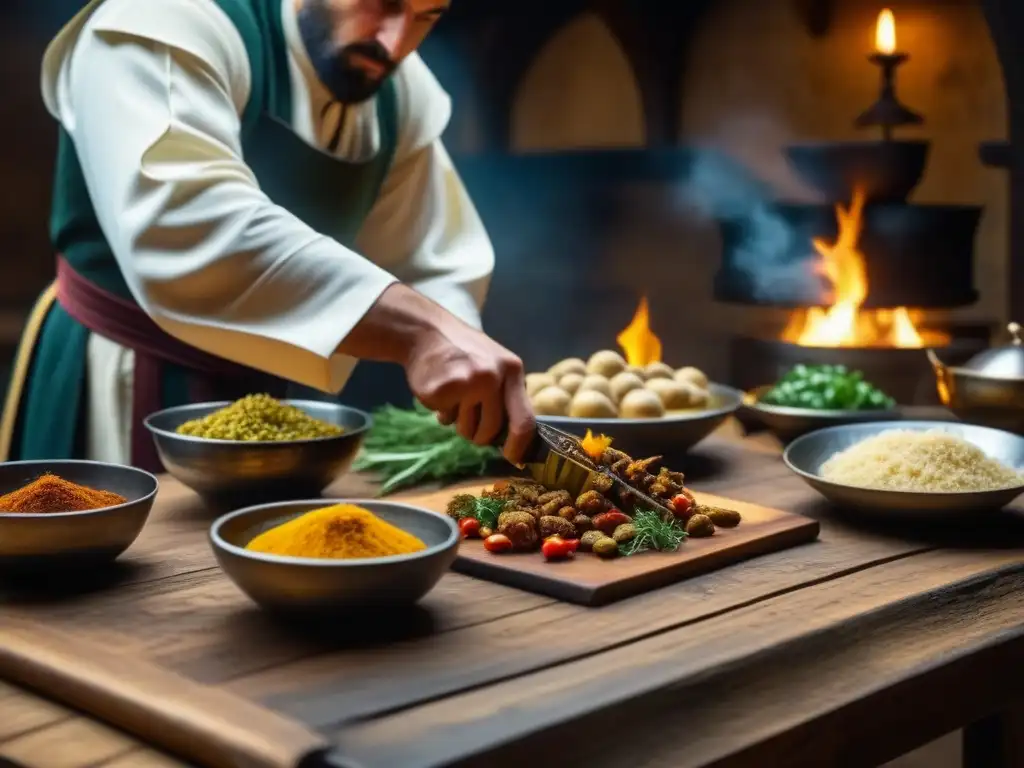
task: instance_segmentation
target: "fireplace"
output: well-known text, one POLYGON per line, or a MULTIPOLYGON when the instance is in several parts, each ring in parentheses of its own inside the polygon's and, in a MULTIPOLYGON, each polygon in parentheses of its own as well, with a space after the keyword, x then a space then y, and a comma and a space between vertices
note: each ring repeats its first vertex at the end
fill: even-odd
MULTIPOLYGON (((795 361, 810 359, 848 362, 877 378, 903 403, 933 401, 934 389, 923 347, 941 344, 944 360, 964 360, 988 344, 992 330, 1024 314, 1024 260, 1007 257, 1024 246, 1024 224, 1012 239, 1004 177, 978 163, 979 143, 1007 135, 1007 109, 1024 108, 1024 72, 1017 73, 1010 28, 1024 33, 1024 12, 1004 0, 938 4, 915 0, 894 0, 893 46, 877 46, 878 70, 866 63, 881 4, 872 0, 816 0, 770 3, 753 0, 699 0, 669 5, 618 0, 528 0, 512 8, 458 2, 425 45, 424 56, 453 97, 456 109, 446 141, 495 244, 498 260, 483 323, 491 334, 521 355, 530 371, 609 345, 647 295, 652 329, 663 342, 665 359, 706 370, 715 380, 746 388, 767 383, 795 361), (733 218, 681 205, 684 188, 719 166, 722 156, 756 180, 747 191, 758 207, 733 218), (839 299, 817 245, 831 249, 851 236, 860 262, 837 258, 832 270, 861 276, 851 339, 822 339, 848 309, 830 311, 839 299), (750 270, 748 246, 757 226, 767 226, 783 239, 772 276, 750 270), (875 85, 893 72, 895 112, 875 85), (857 225, 841 232, 840 214, 857 214, 857 225), (914 55, 901 67, 895 43, 914 55)), ((1010 166, 1018 162, 1011 143, 994 141, 985 146, 986 162, 1010 166)), ((1024 130, 1024 116, 1009 125, 1024 130)))
POLYGON ((896 69, 910 58, 897 50, 894 14, 887 8, 877 18, 875 52, 868 58, 882 71, 878 100, 854 120, 856 127, 880 132, 878 141, 805 143, 786 147, 787 159, 801 178, 827 200, 826 204, 767 201, 759 205, 756 214, 722 219, 723 264, 715 280, 715 298, 728 303, 777 306, 787 310, 785 326, 758 335, 738 335, 732 342, 731 381, 745 390, 774 382, 794 364, 842 364, 863 371, 867 378, 904 404, 938 403, 932 371, 923 349, 940 348, 944 357, 961 362, 986 347, 990 329, 983 325, 964 328, 936 321, 940 313, 974 303, 979 296, 974 284, 975 235, 982 212, 981 206, 909 203, 908 199, 925 172, 931 143, 922 140, 900 141, 893 136, 903 126, 923 124, 925 118, 901 103, 896 93, 896 69), (787 236, 771 237, 776 229, 787 236))

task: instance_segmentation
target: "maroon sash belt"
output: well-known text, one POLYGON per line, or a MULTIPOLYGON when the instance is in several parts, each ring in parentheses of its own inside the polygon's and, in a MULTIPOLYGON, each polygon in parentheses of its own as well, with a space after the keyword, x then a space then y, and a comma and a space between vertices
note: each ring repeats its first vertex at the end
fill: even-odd
POLYGON ((273 392, 280 389, 281 383, 266 374, 206 353, 167 334, 136 303, 109 292, 75 272, 64 258, 57 257, 57 300, 69 315, 91 331, 135 352, 131 423, 131 463, 150 472, 162 472, 163 468, 151 437, 143 424, 145 417, 163 407, 162 376, 165 363, 175 364, 189 371, 189 396, 196 402, 220 399, 216 394, 224 383, 236 390, 273 392))

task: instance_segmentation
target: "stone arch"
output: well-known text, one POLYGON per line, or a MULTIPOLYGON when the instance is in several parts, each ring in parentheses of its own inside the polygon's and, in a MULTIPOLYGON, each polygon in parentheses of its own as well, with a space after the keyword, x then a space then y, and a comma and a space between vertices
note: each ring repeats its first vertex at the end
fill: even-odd
POLYGON ((587 12, 574 18, 555 33, 534 58, 520 80, 511 111, 511 150, 522 151, 622 147, 642 147, 645 142, 645 125, 641 97, 629 59, 605 23, 597 14, 587 12))

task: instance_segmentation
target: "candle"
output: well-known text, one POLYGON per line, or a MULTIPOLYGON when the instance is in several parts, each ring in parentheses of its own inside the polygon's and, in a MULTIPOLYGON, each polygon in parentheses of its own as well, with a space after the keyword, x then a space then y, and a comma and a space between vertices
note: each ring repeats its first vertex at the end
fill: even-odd
POLYGON ((894 16, 891 10, 887 8, 880 12, 877 20, 875 36, 875 48, 878 53, 884 55, 893 55, 896 50, 896 37, 894 16))

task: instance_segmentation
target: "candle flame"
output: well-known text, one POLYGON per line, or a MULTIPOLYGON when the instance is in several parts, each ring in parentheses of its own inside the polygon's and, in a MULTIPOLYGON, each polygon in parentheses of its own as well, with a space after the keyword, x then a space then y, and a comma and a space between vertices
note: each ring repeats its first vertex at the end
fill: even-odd
POLYGON ((894 14, 890 9, 886 8, 880 12, 877 20, 875 36, 875 45, 877 52, 887 55, 892 55, 896 50, 896 36, 894 14))

